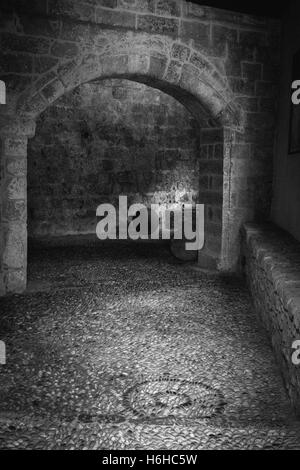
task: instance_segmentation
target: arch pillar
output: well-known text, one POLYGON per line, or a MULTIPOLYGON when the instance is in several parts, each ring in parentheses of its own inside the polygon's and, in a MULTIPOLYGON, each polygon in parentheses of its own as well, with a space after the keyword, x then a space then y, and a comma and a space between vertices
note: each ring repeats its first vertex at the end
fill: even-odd
POLYGON ((27 275, 27 163, 27 144, 28 138, 33 137, 35 132, 35 122, 24 119, 14 120, 3 118, 0 122, 0 170, 1 174, 0 185, 0 215, 0 295, 5 295, 11 293, 21 293, 26 289, 27 275))

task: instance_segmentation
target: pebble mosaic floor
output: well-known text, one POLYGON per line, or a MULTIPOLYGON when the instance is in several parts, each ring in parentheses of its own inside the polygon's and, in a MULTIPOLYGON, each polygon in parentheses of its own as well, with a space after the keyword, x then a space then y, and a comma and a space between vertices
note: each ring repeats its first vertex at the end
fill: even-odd
POLYGON ((211 449, 300 449, 300 423, 294 416, 267 338, 253 311, 249 294, 242 280, 233 276, 202 272, 193 265, 181 263, 171 255, 166 244, 87 243, 61 247, 45 246, 30 251, 29 285, 27 293, 0 299, 0 339, 6 342, 8 364, 0 366, 0 449, 7 449, 211 449))

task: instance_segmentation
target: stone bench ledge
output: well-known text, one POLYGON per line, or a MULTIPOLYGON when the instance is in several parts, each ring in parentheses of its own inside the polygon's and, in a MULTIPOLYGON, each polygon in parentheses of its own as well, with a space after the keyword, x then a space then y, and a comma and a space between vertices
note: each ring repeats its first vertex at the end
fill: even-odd
POLYGON ((296 328, 300 329, 300 243, 280 229, 271 224, 260 225, 247 223, 242 230, 242 235, 252 255, 256 259, 260 266, 264 270, 269 281, 273 283, 275 290, 281 299, 284 306, 288 311, 295 324, 296 328))

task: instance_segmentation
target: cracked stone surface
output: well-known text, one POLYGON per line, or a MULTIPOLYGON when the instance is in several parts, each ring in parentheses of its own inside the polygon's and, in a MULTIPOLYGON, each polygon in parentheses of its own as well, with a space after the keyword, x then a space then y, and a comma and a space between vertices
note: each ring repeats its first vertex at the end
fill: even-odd
POLYGON ((105 243, 86 241, 58 247, 50 245, 38 246, 30 253, 28 292, 0 299, 0 339, 6 342, 7 364, 0 367, 0 449, 296 449, 300 449, 300 423, 294 415, 267 337, 255 315, 249 294, 242 280, 233 276, 202 272, 191 264, 182 264, 171 255, 167 245, 143 243, 105 243))

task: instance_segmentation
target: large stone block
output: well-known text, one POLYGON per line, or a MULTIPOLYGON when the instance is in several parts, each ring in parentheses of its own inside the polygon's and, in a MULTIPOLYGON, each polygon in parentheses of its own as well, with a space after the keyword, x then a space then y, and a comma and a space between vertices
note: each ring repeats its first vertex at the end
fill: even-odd
MULTIPOLYGON (((82 42, 86 45, 92 42, 91 31, 93 28, 93 26, 96 28, 98 27, 94 25, 87 25, 86 23, 76 23, 72 21, 64 20, 62 23, 61 30, 59 36, 59 38, 65 41, 82 42)), ((58 35, 55 37, 58 38, 58 35)))
MULTIPOLYGON (((2 120, 0 115, 0 136, 2 135, 4 142, 6 138, 10 142, 7 142, 8 147, 12 146, 14 147, 18 146, 18 155, 26 155, 26 151, 22 152, 21 147, 24 143, 24 147, 26 150, 26 138, 33 136, 35 132, 36 124, 34 120, 28 118, 28 116, 16 119, 9 119, 8 116, 2 116, 2 120), (15 140, 15 144, 13 143, 15 140)), ((15 152, 15 147, 11 151, 15 152)))
POLYGON ((22 200, 8 200, 4 203, 3 208, 3 220, 16 222, 26 222, 27 218, 27 206, 26 201, 22 200))
MULTIPOLYGON (((59 66, 57 70, 57 74, 65 86, 71 85, 69 84, 71 83, 77 83, 80 76, 80 72, 78 69, 78 65, 77 61, 73 59, 65 62, 59 66)), ((96 56, 94 56, 96 62, 97 59, 96 56)))
MULTIPOLYGON (((100 6, 102 6, 106 8, 110 8, 112 9, 117 8, 118 4, 118 0, 95 0, 97 1, 92 0, 91 4, 92 3, 94 3, 100 6)), ((136 1, 134 0, 132 3, 133 3, 136 1)), ((127 2, 130 3, 130 2, 131 1, 127 2)))
POLYGON ((191 64, 184 64, 182 69, 182 73, 180 82, 180 86, 184 89, 190 91, 194 96, 198 96, 200 100, 201 98, 203 109, 207 109, 211 117, 215 118, 221 113, 224 107, 224 103, 222 97, 208 84, 206 80, 203 80, 203 76, 201 70, 196 68, 191 64))
POLYGON ((191 54, 190 63, 196 67, 204 73, 209 75, 210 74, 212 75, 215 69, 214 68, 212 64, 213 63, 208 62, 208 60, 201 55, 196 53, 191 54))
POLYGON ((59 19, 54 20, 50 18, 37 17, 33 16, 22 15, 19 18, 20 23, 24 34, 32 36, 43 36, 52 38, 56 38, 59 36, 60 28, 61 24, 59 19))
POLYGON ((33 72, 33 59, 32 55, 19 53, 5 53, 1 51, 0 56, 0 73, 24 73, 24 74, 33 72))
POLYGON ((220 175, 222 174, 223 166, 223 162, 221 161, 215 160, 211 160, 205 161, 201 160, 199 163, 199 168, 200 174, 205 174, 220 175))
POLYGON ((242 72, 241 61, 242 55, 238 49, 236 48, 234 49, 230 48, 229 53, 225 62, 225 70, 227 75, 231 77, 240 77, 242 76, 242 72))
POLYGON ((6 157, 13 156, 13 157, 20 156, 26 156, 27 154, 27 138, 25 137, 16 137, 8 136, 4 138, 4 153, 6 157))
POLYGON ((71 0, 48 0, 48 14, 55 17, 59 18, 63 16, 69 17, 73 19, 85 21, 94 21, 95 9, 93 5, 89 5, 79 0, 75 2, 71 0))
POLYGON ((125 28, 129 28, 134 29, 136 24, 136 14, 131 12, 123 11, 113 11, 107 10, 100 8, 96 8, 96 23, 120 27, 125 28))
POLYGON ((43 74, 34 84, 33 88, 35 92, 39 92, 41 90, 47 85, 53 81, 56 77, 56 73, 54 71, 50 71, 50 72, 43 74))
POLYGON ((263 67, 261 63, 242 62, 242 76, 248 78, 248 79, 254 81, 263 79, 262 78, 262 73, 263 67))
POLYGON ((178 17, 181 16, 181 2, 177 0, 158 0, 156 3, 156 14, 164 16, 174 16, 178 17))
POLYGON ((267 129, 271 130, 274 129, 274 115, 273 113, 261 112, 248 112, 246 115, 246 124, 249 129, 253 129, 251 128, 258 129, 267 129))
POLYGON ((22 293, 26 288, 26 280, 27 278, 26 273, 26 269, 24 266, 24 268, 17 270, 9 270, 9 271, 5 273, 4 278, 5 292, 8 293, 22 293))
POLYGON ((239 39, 239 43, 243 46, 256 48, 260 46, 266 46, 267 44, 267 35, 265 31, 258 31, 256 30, 252 31, 240 29, 239 39))
POLYGON ((166 69, 167 61, 167 57, 166 57, 162 55, 152 55, 150 58, 149 75, 154 77, 157 78, 162 78, 164 75, 166 69))
POLYGON ((119 7, 123 9, 128 9, 139 12, 152 13, 156 12, 155 11, 155 0, 118 0, 119 2, 119 7))
POLYGON ((97 63, 95 64, 93 60, 91 61, 86 60, 86 68, 88 73, 95 71, 96 73, 102 69, 102 74, 107 76, 111 76, 128 73, 129 69, 129 58, 127 54, 123 54, 125 55, 105 56, 101 57, 100 62, 100 70, 97 63))
POLYGON ((206 217, 208 221, 218 224, 222 223, 223 213, 222 207, 218 204, 214 205, 215 204, 206 204, 205 209, 205 217, 206 217))
POLYGON ((238 30, 233 28, 226 27, 219 24, 212 24, 212 47, 216 54, 217 55, 225 55, 227 47, 231 49, 232 45, 237 45, 238 35, 238 30))
POLYGON ((38 14, 39 15, 46 15, 47 13, 47 0, 15 0, 15 1, 7 3, 8 8, 11 8, 13 2, 15 10, 15 11, 27 14, 31 16, 38 14))
POLYGON ((73 42, 61 41, 63 42, 57 41, 52 45, 51 50, 51 55, 58 57, 70 58, 76 56, 78 53, 78 46, 73 42))
POLYGON ((243 95, 250 96, 255 94, 255 82, 252 81, 247 78, 233 77, 229 77, 229 81, 230 87, 233 93, 237 95, 243 95))
POLYGON ((232 158, 236 159, 249 159, 251 156, 251 148, 250 144, 236 144, 232 147, 231 154, 232 158))
POLYGON ((47 39, 41 38, 29 37, 25 35, 19 35, 8 33, 2 33, 0 36, 1 43, 1 47, 2 51, 9 52, 25 52, 37 54, 47 54, 49 51, 50 43, 47 39))
POLYGON ((26 178, 24 177, 8 177, 5 183, 5 191, 6 189, 8 199, 25 199, 26 197, 26 178))
POLYGON ((30 86, 32 80, 31 76, 26 76, 19 74, 1 74, 0 72, 0 80, 4 81, 6 86, 6 90, 7 96, 17 96, 23 92, 26 88, 30 86))
POLYGON ((241 107, 243 111, 249 111, 253 113, 258 112, 260 103, 257 97, 240 97, 235 100, 236 103, 241 107))
POLYGON ((210 28, 208 24, 199 22, 185 21, 181 21, 180 34, 179 34, 182 39, 187 42, 191 40, 200 45, 201 49, 210 47, 210 28))
POLYGON ((206 228, 207 236, 213 235, 216 238, 221 238, 222 230, 222 224, 218 223, 210 222, 212 221, 207 221, 205 228, 206 228))
POLYGON ((211 144, 222 143, 223 141, 223 131, 222 129, 214 128, 211 128, 207 129, 202 129, 201 132, 201 144, 211 144))
POLYGON ((210 235, 206 237, 205 248, 208 252, 213 253, 221 253, 222 243, 221 237, 216 236, 212 236, 210 233, 210 235))
POLYGON ((34 116, 38 115, 39 114, 43 111, 44 111, 47 106, 47 103, 45 99, 40 93, 37 93, 24 102, 22 98, 18 104, 18 109, 20 109, 25 112, 34 116))
POLYGON ((259 103, 259 110, 263 112, 271 113, 275 114, 274 113, 276 109, 277 103, 273 98, 260 98, 259 103))
POLYGON ((57 99, 58 97, 62 96, 65 90, 63 83, 58 79, 56 79, 51 82, 45 87, 43 88, 42 93, 43 95, 49 103, 51 103, 57 99))
POLYGON ((7 231, 5 238, 5 243, 3 255, 3 266, 7 268, 14 269, 22 268, 26 266, 26 257, 27 253, 26 242, 26 238, 24 241, 24 235, 22 225, 20 233, 16 231, 7 231))
POLYGON ((200 18, 203 20, 210 20, 211 18, 209 14, 207 9, 203 6, 198 5, 192 2, 187 2, 183 5, 184 15, 184 16, 189 17, 196 19, 200 18))
POLYGON ((275 98, 277 91, 277 87, 275 83, 270 81, 257 81, 256 84, 256 95, 265 98, 275 98))
POLYGON ((213 158, 219 160, 219 159, 223 159, 224 155, 224 148, 223 143, 221 144, 215 144, 214 147, 214 151, 213 158))
POLYGON ((210 176, 209 187, 210 189, 214 191, 217 191, 222 192, 223 186, 223 175, 215 175, 211 177, 210 176))
POLYGON ((128 58, 128 72, 134 74, 143 74, 147 75, 147 74, 149 70, 150 58, 147 54, 143 53, 139 54, 130 54, 128 58))
POLYGON ((190 54, 190 48, 178 43, 173 44, 171 54, 171 55, 173 58, 183 62, 188 61, 190 54))
POLYGON ((27 162, 26 158, 12 157, 10 157, 6 159, 6 173, 11 175, 18 176, 26 176, 27 166, 27 162))
POLYGON ((34 69, 37 74, 41 74, 44 73, 53 68, 58 64, 58 58, 51 57, 47 56, 37 56, 39 57, 34 57, 34 69))
POLYGON ((265 62, 263 65, 263 73, 262 80, 265 81, 273 81, 275 77, 279 77, 280 75, 280 67, 278 61, 273 63, 265 62))
POLYGON ((178 83, 180 79, 181 75, 182 68, 182 64, 179 62, 174 60, 170 61, 170 62, 165 75, 165 80, 166 80, 171 83, 178 83))
POLYGON ((137 21, 137 29, 143 31, 150 33, 157 34, 161 34, 173 36, 178 36, 178 32, 179 24, 178 20, 169 18, 153 16, 149 15, 139 15, 137 21))

